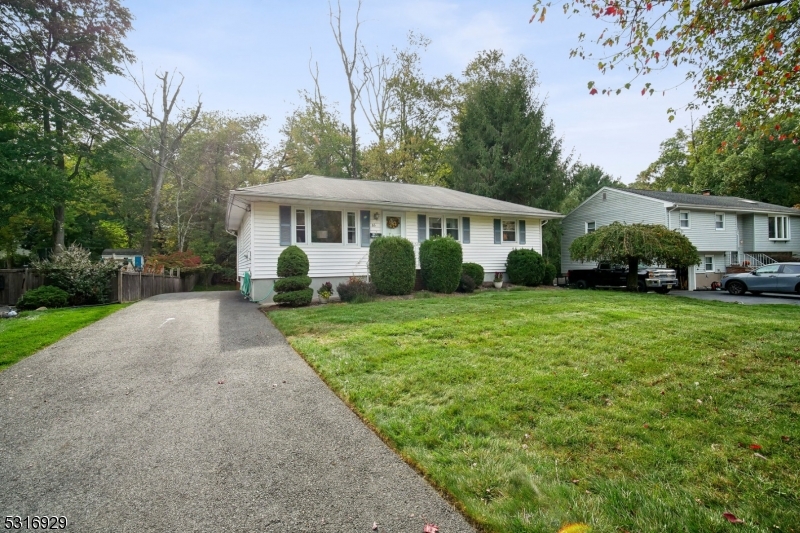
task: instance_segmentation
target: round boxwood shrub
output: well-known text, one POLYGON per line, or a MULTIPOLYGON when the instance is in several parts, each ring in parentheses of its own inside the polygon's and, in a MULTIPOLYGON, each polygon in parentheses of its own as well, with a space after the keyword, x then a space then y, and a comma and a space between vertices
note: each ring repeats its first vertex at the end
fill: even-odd
POLYGON ((309 286, 312 280, 307 276, 309 269, 309 263, 307 255, 298 246, 289 246, 280 254, 277 264, 277 273, 280 279, 276 280, 273 289, 277 293, 272 300, 276 303, 291 307, 307 306, 311 303, 313 296, 313 290, 309 286))
POLYGON ((553 281, 557 275, 557 271, 556 266, 550 263, 546 263, 542 283, 546 285, 552 285, 553 281))
POLYGON ((276 293, 282 293, 301 290, 309 287, 312 281, 310 277, 306 276, 292 276, 294 277, 280 278, 274 283, 274 289, 276 293))
POLYGON ((541 283, 544 276, 545 263, 541 255, 537 251, 526 249, 517 249, 512 251, 507 255, 506 270, 507 274, 511 283, 518 285, 535 286, 541 283))
POLYGON ((273 299, 276 303, 290 307, 297 307, 310 305, 313 295, 313 289, 309 288, 305 289, 277 294, 276 294, 273 299))
POLYGON ((416 269, 414 249, 413 244, 408 240, 401 237, 389 236, 387 237, 378 237, 371 242, 369 249, 369 269, 371 280, 374 284, 379 294, 390 295, 406 295, 412 292, 416 277, 416 269))
POLYGON ((462 273, 460 282, 457 291, 464 293, 470 293, 474 292, 476 286, 475 282, 472 277, 464 273, 462 273))
POLYGON ((293 245, 286 248, 279 256, 277 264, 277 273, 278 277, 285 278, 299 276, 306 276, 309 271, 309 263, 307 255, 298 247, 293 245))
POLYGON ((422 278, 426 289, 434 292, 445 293, 453 293, 459 285, 461 278, 461 270, 463 257, 461 244, 449 237, 436 237, 425 241, 421 244, 419 253, 422 278))
POLYGON ((462 266, 462 274, 468 275, 474 282, 476 287, 480 287, 484 283, 485 273, 483 268, 480 264, 474 263, 464 263, 462 266))
POLYGON ((29 309, 35 309, 41 307, 55 308, 59 307, 63 307, 68 304, 69 294, 65 291, 57 287, 45 285, 31 290, 24 293, 17 302, 16 307, 22 310, 29 309))

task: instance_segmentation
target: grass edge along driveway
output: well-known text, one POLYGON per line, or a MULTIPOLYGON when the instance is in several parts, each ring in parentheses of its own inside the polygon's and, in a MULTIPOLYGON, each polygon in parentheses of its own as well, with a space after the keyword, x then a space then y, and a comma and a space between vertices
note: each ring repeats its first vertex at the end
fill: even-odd
POLYGON ((16 318, 0 320, 0 371, 4 370, 18 361, 99 320, 125 307, 130 304, 113 304, 104 306, 58 309, 42 311, 24 311, 16 318))
POLYGON ((467 297, 433 298, 272 311, 268 316, 332 388, 438 487, 447 492, 478 525, 488 531, 554 532, 572 521, 589 524, 595 533, 686 531, 721 532, 800 531, 800 309, 792 306, 747 306, 602 291, 537 290, 533 291, 486 291, 467 297), (722 513, 731 513, 745 522, 732 525, 722 513))

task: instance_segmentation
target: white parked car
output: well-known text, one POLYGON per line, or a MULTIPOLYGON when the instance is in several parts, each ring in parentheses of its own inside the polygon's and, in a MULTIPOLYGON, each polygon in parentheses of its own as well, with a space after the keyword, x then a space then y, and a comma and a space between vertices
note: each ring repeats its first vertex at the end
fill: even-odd
POLYGON ((729 274, 724 275, 721 280, 722 288, 726 289, 731 295, 741 295, 747 292, 756 295, 766 292, 793 293, 800 294, 800 262, 787 262, 770 264, 747 273, 729 274))

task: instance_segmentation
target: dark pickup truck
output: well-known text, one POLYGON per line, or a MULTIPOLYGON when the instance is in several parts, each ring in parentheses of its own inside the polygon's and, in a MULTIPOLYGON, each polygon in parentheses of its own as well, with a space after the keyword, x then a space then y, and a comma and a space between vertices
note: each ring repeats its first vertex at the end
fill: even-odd
MULTIPOLYGON (((597 287, 598 288, 622 288, 627 287, 628 268, 624 266, 601 263, 595 268, 591 269, 569 270, 567 276, 569 285, 580 289, 597 287)), ((666 294, 673 288, 678 286, 676 271, 672 269, 639 266, 638 275, 638 291, 643 292, 653 290, 659 293, 666 294)))

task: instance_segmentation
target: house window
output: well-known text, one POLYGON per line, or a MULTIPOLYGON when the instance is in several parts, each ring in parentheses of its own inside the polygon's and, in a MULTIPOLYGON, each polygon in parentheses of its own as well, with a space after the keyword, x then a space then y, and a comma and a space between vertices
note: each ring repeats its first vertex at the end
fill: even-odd
POLYGON ((311 209, 311 243, 342 243, 342 211, 315 210, 311 209))
POLYGON ((586 222, 585 227, 585 232, 586 234, 593 233, 596 229, 596 222, 592 221, 593 222, 586 222))
POLYGON ((789 216, 768 216, 768 235, 770 240, 789 240, 790 237, 789 232, 789 216))
POLYGON ((429 217, 429 238, 438 237, 442 237, 442 219, 439 217, 429 217))
POLYGON ((733 265, 738 265, 740 264, 739 259, 739 252, 737 251, 731 251, 730 254, 730 264, 733 265))
POLYGON ((296 212, 296 219, 295 223, 296 231, 296 243, 306 243, 306 221, 305 210, 301 210, 297 209, 296 212))
POLYGON ((724 230, 725 228, 725 217, 724 213, 715 213, 715 228, 718 230, 724 230))
POLYGON ((447 235, 451 237, 456 240, 460 239, 459 238, 459 233, 458 218, 446 218, 446 229, 447 235))
POLYGON ((712 256, 705 256, 704 261, 704 268, 706 272, 713 272, 714 270, 714 257, 712 256))
POLYGON ((357 229, 356 228, 356 212, 347 212, 347 244, 355 244, 356 242, 357 229))
POLYGON ((606 202, 607 196, 606 192, 603 192, 602 196, 602 200, 606 202))
POLYGON ((502 238, 503 242, 516 242, 516 220, 502 220, 502 238))
POLYGON ((690 223, 689 212, 687 211, 680 211, 679 216, 679 227, 682 229, 686 229, 690 228, 690 223))

